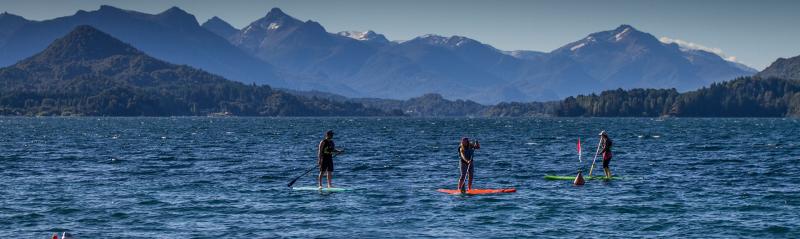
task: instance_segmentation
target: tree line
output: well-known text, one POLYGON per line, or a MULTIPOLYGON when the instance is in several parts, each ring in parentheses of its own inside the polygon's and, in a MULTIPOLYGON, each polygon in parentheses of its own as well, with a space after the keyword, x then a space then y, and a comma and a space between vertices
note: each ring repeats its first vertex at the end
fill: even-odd
POLYGON ((490 116, 516 116, 547 115, 563 117, 589 116, 594 117, 651 117, 670 116, 693 117, 775 117, 800 116, 800 81, 771 78, 764 79, 757 77, 741 77, 730 81, 712 84, 708 87, 684 93, 679 93, 674 89, 636 89, 626 90, 620 89, 604 91, 599 94, 581 95, 554 102, 512 103, 503 103, 493 106, 486 110, 485 115, 490 116))

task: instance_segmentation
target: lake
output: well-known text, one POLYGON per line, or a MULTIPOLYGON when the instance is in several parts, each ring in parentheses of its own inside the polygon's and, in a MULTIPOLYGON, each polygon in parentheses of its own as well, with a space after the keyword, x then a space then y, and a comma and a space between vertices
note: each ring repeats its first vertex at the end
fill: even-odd
MULTIPOLYGON (((579 118, 226 118, 195 117, 181 118, 38 118, 0 117, 0 233, 10 238, 44 238, 56 232, 69 231, 77 238, 211 238, 332 237, 336 238, 457 237, 703 237, 740 238, 745 237, 800 238, 800 142, 800 121, 795 119, 579 118), (316 147, 326 129, 336 131, 336 145, 347 152, 335 158, 334 186, 352 189, 344 192, 293 191, 286 184, 316 164, 316 147), (517 193, 473 196, 446 195, 435 190, 456 187, 458 172, 457 146, 461 136, 480 140, 481 148, 475 155, 475 188, 517 188, 517 193), (622 179, 608 181, 590 180, 583 186, 572 186, 570 181, 549 181, 542 178, 547 174, 574 175, 579 168, 589 169, 598 142, 598 131, 607 130, 614 141, 613 173, 622 179), (579 163, 575 145, 579 137, 583 144, 583 163, 579 163)), ((314 172, 299 179, 294 186, 317 186, 314 172)))

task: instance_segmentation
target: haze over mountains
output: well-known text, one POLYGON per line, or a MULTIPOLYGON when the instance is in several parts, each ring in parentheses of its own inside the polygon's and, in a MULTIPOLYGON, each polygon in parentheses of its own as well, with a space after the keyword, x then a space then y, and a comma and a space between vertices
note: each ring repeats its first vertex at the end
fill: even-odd
POLYGON ((74 15, 45 21, 31 21, 9 14, 0 15, 0 65, 9 65, 42 50, 55 39, 81 24, 92 25, 158 58, 203 69, 230 79, 248 83, 252 82, 290 89, 325 91, 351 97, 370 97, 405 99, 431 93, 438 93, 449 99, 468 99, 483 103, 494 103, 502 101, 533 101, 561 99, 568 96, 618 88, 675 88, 681 91, 692 90, 711 83, 754 74, 755 70, 727 61, 714 53, 682 48, 676 44, 661 42, 653 36, 626 25, 607 31, 598 32, 548 53, 531 51, 502 51, 473 39, 459 36, 448 37, 431 34, 400 42, 393 42, 373 31, 328 33, 319 22, 297 20, 276 8, 242 29, 236 29, 216 16, 200 26, 193 16, 175 7, 158 14, 146 14, 104 6, 95 11, 80 11, 74 15))

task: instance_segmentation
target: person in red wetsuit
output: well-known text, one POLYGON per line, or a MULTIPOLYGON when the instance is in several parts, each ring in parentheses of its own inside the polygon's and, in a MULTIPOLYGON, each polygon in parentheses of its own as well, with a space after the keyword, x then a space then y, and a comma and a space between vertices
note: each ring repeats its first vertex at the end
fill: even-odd
POLYGON ((325 134, 324 139, 319 143, 318 152, 318 161, 320 172, 318 178, 318 187, 322 189, 322 177, 324 173, 327 178, 327 187, 330 188, 332 187, 333 168, 333 156, 344 151, 336 149, 333 139, 334 133, 332 130, 328 130, 325 134))
POLYGON ((601 150, 603 162, 603 168, 606 179, 611 179, 612 176, 611 171, 609 165, 613 155, 612 152, 612 148, 613 142, 609 137, 606 131, 602 131, 600 134, 601 138, 601 150))

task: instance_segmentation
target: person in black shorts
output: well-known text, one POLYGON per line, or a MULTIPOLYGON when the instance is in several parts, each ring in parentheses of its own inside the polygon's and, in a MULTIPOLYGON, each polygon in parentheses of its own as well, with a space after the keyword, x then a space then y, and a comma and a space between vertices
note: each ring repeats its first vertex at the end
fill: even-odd
POLYGON ((330 188, 332 187, 332 180, 334 167, 333 166, 333 156, 344 151, 336 149, 333 139, 334 133, 332 130, 328 130, 325 134, 324 139, 319 143, 318 152, 318 161, 320 172, 318 178, 318 187, 322 189, 322 177, 324 173, 327 178, 327 187, 330 188))
POLYGON ((612 151, 611 151, 613 143, 606 132, 607 131, 603 131, 600 133, 601 139, 601 150, 603 162, 603 168, 606 179, 611 179, 612 175, 611 176, 611 171, 609 165, 613 155, 612 156, 612 151))

